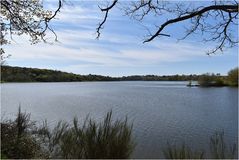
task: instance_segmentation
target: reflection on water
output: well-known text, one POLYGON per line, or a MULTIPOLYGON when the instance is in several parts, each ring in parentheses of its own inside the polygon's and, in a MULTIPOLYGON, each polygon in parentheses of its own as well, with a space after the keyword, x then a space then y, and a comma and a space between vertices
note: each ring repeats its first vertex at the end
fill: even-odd
POLYGON ((82 121, 88 114, 96 120, 101 120, 107 112, 112 109, 114 118, 123 118, 127 115, 129 120, 134 123, 134 134, 137 144, 137 146, 133 156, 140 158, 157 158, 162 157, 161 151, 167 141, 178 143, 183 142, 189 144, 194 148, 205 148, 209 141, 209 136, 213 134, 215 130, 219 130, 224 129, 226 140, 232 142, 237 142, 238 118, 238 93, 236 88, 230 88, 226 87, 218 88, 208 88, 186 87, 187 82, 139 82, 85 82, 63 83, 11 83, 1 84, 1 115, 7 118, 15 115, 20 103, 23 110, 30 112, 33 120, 42 120, 46 119, 52 124, 59 120, 63 120, 70 121, 75 115, 82 121))

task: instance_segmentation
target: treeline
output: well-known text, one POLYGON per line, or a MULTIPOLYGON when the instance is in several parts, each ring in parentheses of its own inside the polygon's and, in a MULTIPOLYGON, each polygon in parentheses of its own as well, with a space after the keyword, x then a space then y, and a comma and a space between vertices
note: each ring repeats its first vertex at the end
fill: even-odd
POLYGON ((1 67, 1 81, 4 82, 65 82, 84 81, 112 81, 117 80, 116 78, 108 77, 109 76, 91 75, 79 75, 71 73, 64 72, 55 70, 43 69, 30 68, 22 67, 2 66, 1 67))
POLYGON ((146 75, 142 76, 140 75, 126 76, 120 77, 119 80, 126 81, 188 81, 190 80, 197 81, 200 76, 195 74, 191 75, 180 75, 176 74, 178 75, 165 75, 161 76, 155 75, 146 75))
POLYGON ((81 75, 70 73, 60 71, 45 69, 29 68, 23 67, 1 66, 1 81, 4 82, 66 82, 87 81, 181 81, 198 80, 199 76, 197 75, 175 75, 165 76, 147 75, 143 76, 137 75, 129 76, 117 77, 113 77, 88 74, 90 75, 81 75))
POLYGON ((68 82, 91 81, 198 81, 201 87, 202 86, 238 86, 238 68, 233 69, 229 71, 227 76, 223 76, 219 74, 209 74, 209 73, 201 75, 192 74, 190 75, 165 75, 161 76, 155 75, 138 75, 118 77, 113 77, 88 74, 90 75, 81 75, 70 73, 55 70, 43 69, 29 68, 23 67, 1 66, 1 82, 68 82))

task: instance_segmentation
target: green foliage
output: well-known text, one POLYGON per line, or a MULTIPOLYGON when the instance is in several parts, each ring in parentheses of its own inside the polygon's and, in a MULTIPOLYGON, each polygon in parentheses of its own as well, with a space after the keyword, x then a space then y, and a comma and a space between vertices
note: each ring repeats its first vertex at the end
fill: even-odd
POLYGON ((238 86, 238 68, 239 67, 235 68, 229 71, 228 74, 228 81, 229 85, 234 86, 238 86))
POLYGON ((205 74, 201 75, 201 76, 198 81, 199 85, 202 86, 210 86, 213 80, 211 76, 208 74, 205 74))
POLYGON ((105 159, 120 158, 129 158, 134 148, 134 143, 131 136, 132 126, 127 125, 127 119, 123 121, 116 120, 113 124, 112 119, 112 112, 109 112, 102 123, 98 123, 90 119, 86 119, 83 125, 79 125, 78 120, 75 118, 71 127, 69 124, 60 122, 52 131, 47 127, 46 122, 43 126, 39 131, 41 138, 46 146, 48 146, 49 153, 49 157, 52 158, 78 159, 80 158, 89 159, 101 158, 105 159))
POLYGON ((228 72, 228 76, 224 77, 219 75, 211 74, 208 73, 206 74, 201 75, 198 80, 199 85, 203 87, 216 86, 238 86, 238 67, 233 69, 228 72))
POLYGON ((2 66, 1 69, 1 77, 2 75, 1 81, 4 82, 64 82, 85 81, 182 81, 193 80, 197 80, 199 76, 195 75, 181 75, 161 76, 152 75, 138 76, 137 75, 133 76, 114 77, 95 75, 80 75, 58 71, 43 69, 27 68, 6 66, 2 66))
POLYGON ((199 77, 198 81, 199 85, 203 87, 216 86, 225 86, 226 84, 223 79, 224 78, 219 75, 212 74, 206 73, 208 74, 204 74, 199 77))
POLYGON ((41 149, 39 144, 36 140, 34 136, 31 132, 32 132, 34 127, 34 123, 30 121, 30 115, 25 113, 21 113, 20 107, 18 113, 16 120, 14 121, 9 120, 7 121, 1 122, 1 155, 5 155, 3 156, 6 157, 13 159, 18 158, 35 158, 42 154, 41 149))
POLYGON ((1 153, 1 159, 9 159, 6 157, 7 156, 1 153))
POLYGON ((23 0, 18 1, 14 0, 1 0, 0 2, 1 8, 0 12, 1 14, 1 19, 5 20, 1 22, 1 45, 14 41, 12 37, 12 35, 17 35, 19 36, 24 34, 29 36, 29 41, 33 44, 40 42, 41 40, 46 41, 44 38, 46 36, 46 32, 49 31, 53 33, 56 36, 55 32, 50 28, 48 24, 55 16, 59 11, 61 7, 61 1, 59 1, 58 9, 54 12, 50 10, 45 9, 43 6, 43 2, 40 0, 23 1, 23 0))
POLYGON ((88 118, 85 120, 83 125, 79 124, 77 119, 75 118, 72 125, 68 123, 60 121, 53 129, 50 129, 45 121, 41 127, 36 127, 35 123, 30 120, 30 114, 22 113, 20 109, 19 110, 16 120, 12 121, 8 120, 8 121, 1 122, 1 153, 2 157, 7 157, 12 159, 19 158, 29 159, 32 158, 52 158, 57 159, 62 158, 67 159, 72 158, 76 159, 83 158, 129 158, 135 146, 132 137, 132 125, 128 125, 127 117, 124 121, 118 120, 113 122, 112 117, 112 112, 108 112, 103 122, 98 123, 88 118))
POLYGON ((219 74, 209 74, 209 73, 201 75, 175 75, 165 76, 148 75, 142 76, 136 75, 132 76, 114 77, 95 75, 80 75, 58 71, 44 69, 28 68, 5 66, 1 66, 1 82, 68 82, 91 81, 193 81, 198 81, 199 85, 204 87, 215 86, 228 86, 226 85, 234 86, 238 86, 238 68, 234 69, 229 72, 227 77, 219 74))
POLYGON ((71 73, 69 73, 58 71, 43 69, 28 68, 5 66, 1 66, 1 81, 4 82, 61 82, 88 81, 112 81, 116 80, 116 78, 108 77, 108 76, 88 75, 84 76, 71 73))
POLYGON ((177 145, 172 145, 168 143, 167 145, 168 145, 166 149, 163 152, 166 159, 204 159, 204 153, 203 151, 199 152, 193 151, 187 146, 184 144, 180 147, 175 146, 177 145))

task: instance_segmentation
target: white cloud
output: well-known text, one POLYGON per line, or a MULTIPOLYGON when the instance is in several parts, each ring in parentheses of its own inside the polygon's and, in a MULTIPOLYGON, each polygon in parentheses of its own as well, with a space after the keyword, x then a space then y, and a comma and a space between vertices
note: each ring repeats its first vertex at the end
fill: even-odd
POLYGON ((203 50, 198 47, 194 44, 186 43, 179 43, 167 42, 147 44, 139 44, 136 42, 132 42, 130 39, 124 38, 120 41, 120 39, 107 37, 108 41, 106 39, 103 44, 100 39, 99 41, 92 39, 92 35, 88 32, 80 31, 63 31, 58 34, 60 40, 61 38, 61 43, 57 43, 54 45, 45 44, 43 43, 35 45, 30 45, 26 43, 17 44, 13 44, 6 49, 7 53, 12 54, 11 60, 20 60, 29 61, 38 59, 40 63, 40 61, 49 60, 56 61, 60 60, 69 61, 79 61, 79 64, 76 64, 76 66, 81 66, 88 67, 89 65, 94 66, 100 65, 109 66, 131 66, 146 65, 157 64, 165 62, 185 61, 198 56, 203 56, 203 50), (113 45, 107 46, 109 42, 114 43, 113 45), (81 64, 82 61, 90 63, 88 64, 81 64))
MULTIPOLYGON (((141 40, 137 35, 129 33, 129 27, 124 29, 124 24, 121 26, 113 25, 113 27, 123 29, 119 32, 105 31, 100 40, 95 40, 95 28, 97 24, 102 18, 98 8, 95 10, 91 8, 83 7, 79 6, 75 7, 68 6, 64 8, 58 16, 59 20, 55 20, 57 29, 56 32, 61 43, 56 43, 52 45, 42 43, 34 45, 29 45, 28 36, 18 37, 15 38, 18 43, 14 43, 6 47, 5 48, 6 52, 13 56, 9 59, 9 64, 19 61, 24 62, 29 62, 33 61, 37 63, 32 67, 37 67, 45 61, 51 61, 57 64, 63 62, 68 62, 58 68, 67 71, 74 71, 78 68, 88 68, 104 66, 105 67, 125 67, 129 66, 131 67, 155 65, 167 62, 182 62, 191 60, 200 57, 205 56, 205 50, 210 47, 206 45, 199 47, 202 44, 183 41, 176 43, 173 39, 168 40, 162 39, 143 44, 141 40), (65 27, 58 27, 63 24, 65 27)), ((137 26, 135 29, 135 33, 139 33, 137 26)))
POLYGON ((55 18, 60 19, 61 23, 71 23, 75 24, 78 23, 82 23, 83 21, 90 20, 100 20, 99 11, 99 10, 92 9, 88 8, 85 8, 81 6, 77 5, 77 7, 73 5, 74 6, 64 6, 61 10, 61 11, 57 16, 57 17, 55 18))

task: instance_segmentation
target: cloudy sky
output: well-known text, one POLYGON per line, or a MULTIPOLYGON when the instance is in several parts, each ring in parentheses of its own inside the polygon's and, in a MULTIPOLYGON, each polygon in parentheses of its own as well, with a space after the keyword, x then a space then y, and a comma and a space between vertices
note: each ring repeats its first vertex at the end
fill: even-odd
MULTIPOLYGON (((15 41, 11 45, 5 46, 5 51, 12 55, 7 61, 7 65, 40 68, 44 68, 53 69, 81 74, 96 74, 113 76, 154 74, 158 75, 185 74, 198 74, 210 72, 225 74, 231 69, 238 65, 238 47, 228 49, 222 54, 219 52, 210 56, 206 55, 206 51, 212 48, 215 44, 214 42, 206 43, 202 42, 198 35, 190 37, 182 42, 177 40, 184 32, 184 26, 188 23, 182 24, 182 23, 174 25, 168 28, 167 32, 171 33, 172 37, 166 37, 158 38, 149 43, 142 43, 148 32, 145 28, 146 25, 151 31, 155 30, 154 25, 159 24, 167 17, 156 17, 150 16, 146 18, 143 25, 140 23, 131 19, 125 15, 120 8, 114 8, 110 13, 109 18, 102 31, 100 39, 96 41, 96 27, 104 16, 99 9, 97 1, 89 1, 81 2, 72 0, 70 5, 64 5, 56 20, 52 21, 51 24, 58 36, 59 41, 52 44, 41 43, 34 45, 29 45, 28 36, 14 37, 15 41)), ((51 3, 47 2, 46 7, 53 9, 58 6, 51 1, 51 3)), ((49 41, 53 41, 53 34, 48 34, 49 41)), ((238 35, 236 28, 235 35, 238 35)))

